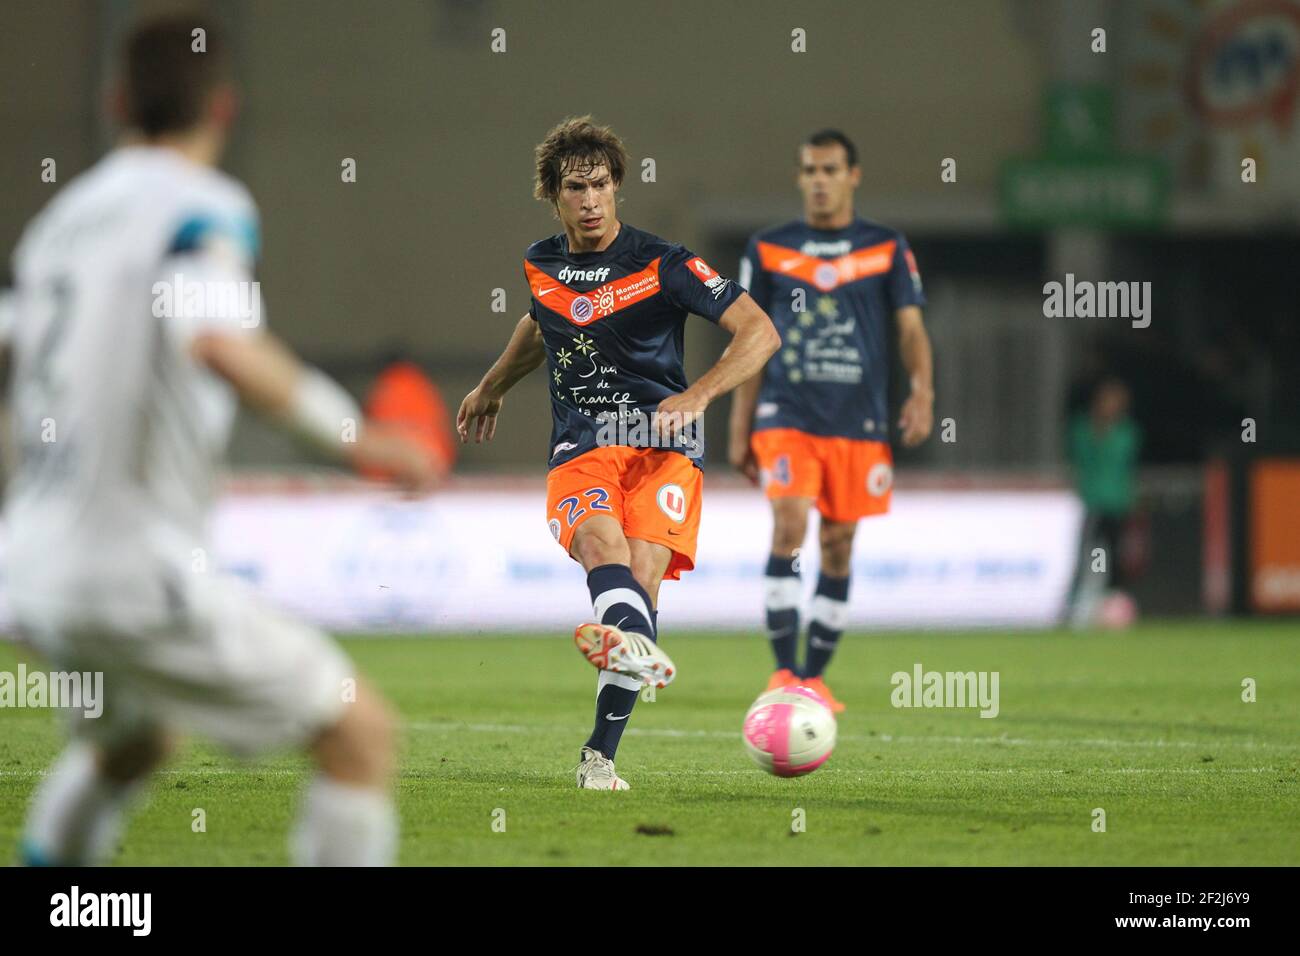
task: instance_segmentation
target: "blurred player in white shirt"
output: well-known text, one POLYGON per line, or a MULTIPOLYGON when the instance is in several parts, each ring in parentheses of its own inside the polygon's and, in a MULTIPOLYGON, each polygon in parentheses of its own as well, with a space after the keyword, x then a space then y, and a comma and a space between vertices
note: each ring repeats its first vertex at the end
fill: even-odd
POLYGON ((167 754, 173 731, 194 731, 243 754, 287 746, 308 749, 319 770, 305 797, 293 841, 294 862, 308 864, 386 864, 396 855, 397 822, 390 791, 393 762, 392 722, 387 706, 328 637, 267 607, 233 580, 211 571, 207 526, 225 448, 239 400, 341 460, 382 471, 411 492, 429 490, 436 470, 431 457, 398 435, 365 425, 349 395, 322 373, 303 365, 266 330, 253 268, 257 250, 257 210, 245 187, 215 168, 236 112, 221 41, 212 24, 167 17, 143 24, 128 38, 116 105, 128 133, 121 146, 62 190, 28 226, 13 256, 15 291, 8 305, 11 429, 18 453, 5 501, 9 598, 23 639, 62 669, 104 672, 105 708, 98 720, 75 714, 71 741, 33 800, 21 848, 26 863, 72 865, 99 862, 111 854, 130 795, 167 754), (197 51, 194 30, 202 28, 205 49, 197 51))

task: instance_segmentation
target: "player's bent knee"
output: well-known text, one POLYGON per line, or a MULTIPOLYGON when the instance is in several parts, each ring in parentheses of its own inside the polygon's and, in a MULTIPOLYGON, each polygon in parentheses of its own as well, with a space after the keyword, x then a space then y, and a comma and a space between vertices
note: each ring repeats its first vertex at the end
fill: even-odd
POLYGON ((807 526, 806 518, 801 516, 797 518, 789 517, 783 520, 779 518, 774 524, 773 541, 773 552, 789 556, 796 549, 802 546, 806 534, 807 526))
POLYGON ((383 785, 391 775, 394 766, 396 721, 386 702, 374 692, 360 694, 356 701, 348 705, 336 723, 320 734, 312 749, 322 772, 341 782, 370 786, 383 785))
POLYGON ((856 528, 856 523, 824 523, 820 533, 822 571, 834 577, 842 577, 847 575, 850 569, 854 536, 856 528))
POLYGON ((805 498, 778 498, 772 500, 773 522, 773 553, 790 556, 794 550, 802 546, 807 531, 809 500, 805 498))

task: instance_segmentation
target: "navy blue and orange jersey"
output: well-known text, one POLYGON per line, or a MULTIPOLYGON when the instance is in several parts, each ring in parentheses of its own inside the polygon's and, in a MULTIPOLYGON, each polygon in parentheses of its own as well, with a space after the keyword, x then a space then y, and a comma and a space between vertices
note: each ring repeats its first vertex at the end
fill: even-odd
MULTIPOLYGON (((564 233, 540 241, 529 247, 523 267, 532 293, 530 315, 539 322, 546 352, 553 419, 549 464, 553 468, 602 444, 654 447, 648 424, 660 401, 687 388, 683 359, 684 322, 690 312, 715 322, 744 291, 687 249, 622 223, 613 243, 603 252, 571 253, 564 233)), ((670 447, 701 463, 702 440, 688 433, 686 443, 670 447)))
POLYGON ((813 435, 880 441, 888 441, 888 324, 897 308, 925 305, 919 272, 909 246, 901 232, 856 217, 848 227, 836 230, 816 229, 799 220, 753 235, 742 260, 739 281, 769 315, 782 337, 782 346, 765 367, 753 429, 790 428, 813 435))

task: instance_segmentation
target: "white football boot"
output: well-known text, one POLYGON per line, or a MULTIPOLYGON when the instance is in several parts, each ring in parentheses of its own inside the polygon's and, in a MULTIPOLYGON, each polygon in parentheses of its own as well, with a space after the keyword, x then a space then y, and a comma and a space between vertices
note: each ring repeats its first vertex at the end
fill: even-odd
POLYGON ((594 667, 640 679, 644 684, 662 688, 671 683, 676 674, 676 667, 668 656, 654 641, 634 632, 625 632, 616 627, 597 623, 585 623, 575 630, 574 641, 579 650, 594 667))
POLYGON ((586 789, 612 791, 623 791, 631 789, 629 784, 617 775, 613 761, 597 751, 585 746, 581 750, 581 763, 575 768, 578 789, 586 789))

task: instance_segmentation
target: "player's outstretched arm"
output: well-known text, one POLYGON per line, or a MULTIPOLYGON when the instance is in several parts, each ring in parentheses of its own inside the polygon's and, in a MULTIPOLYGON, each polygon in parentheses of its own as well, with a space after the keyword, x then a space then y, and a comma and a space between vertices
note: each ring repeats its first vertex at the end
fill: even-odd
POLYGON ((518 323, 503 353, 487 372, 479 383, 463 400, 457 415, 456 428, 462 444, 467 443, 472 429, 475 442, 489 441, 494 437, 497 418, 500 412, 506 392, 519 381, 542 364, 545 358, 544 345, 539 323, 526 314, 518 323))
POLYGON ((657 408, 661 429, 666 428, 670 433, 697 420, 713 399, 728 392, 757 375, 780 346, 780 336, 768 316, 748 294, 744 293, 729 306, 719 319, 719 325, 732 334, 732 341, 716 363, 683 392, 665 399, 657 408))
POLYGON ((236 333, 211 331, 196 333, 189 347, 194 359, 230 383, 243 403, 327 454, 358 467, 368 467, 388 474, 403 488, 414 493, 431 491, 439 478, 437 464, 425 449, 392 429, 362 422, 362 413, 352 398, 339 384, 319 370, 303 364, 285 344, 268 332, 236 333))
POLYGON ((934 392, 933 385, 932 352, 928 335, 924 326, 921 310, 918 306, 906 306, 895 311, 898 326, 900 358, 909 377, 910 393, 902 406, 899 423, 904 447, 917 446, 928 437, 932 429, 934 392))

